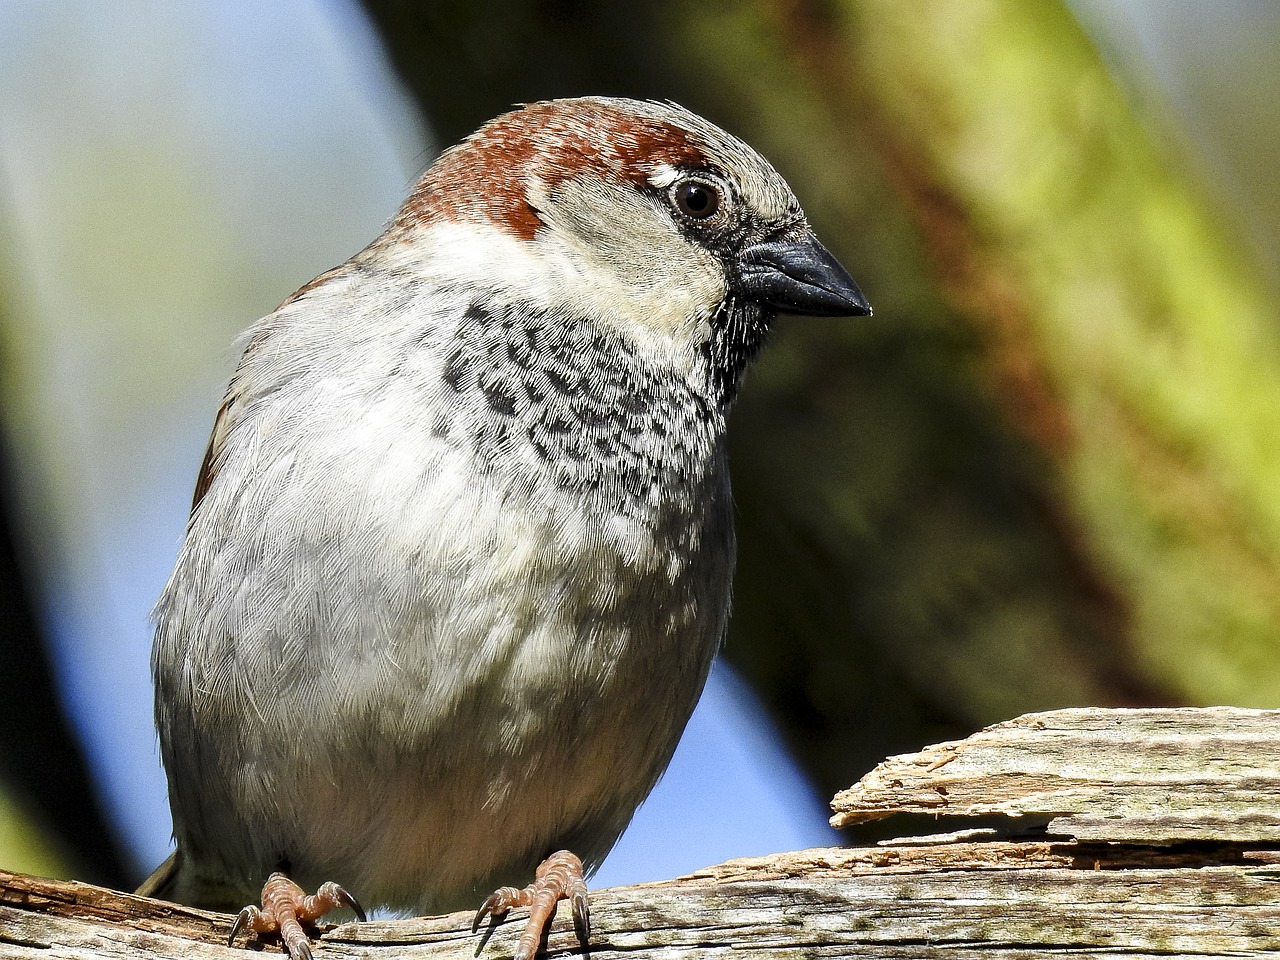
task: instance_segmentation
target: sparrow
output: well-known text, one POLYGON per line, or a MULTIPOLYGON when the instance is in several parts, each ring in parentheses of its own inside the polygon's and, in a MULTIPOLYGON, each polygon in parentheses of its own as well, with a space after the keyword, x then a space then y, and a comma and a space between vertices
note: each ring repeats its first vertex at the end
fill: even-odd
POLYGON ((816 238, 787 182, 747 144, 674 103, 589 97, 528 104, 490 121, 430 166, 382 234, 348 261, 313 280, 246 332, 242 356, 217 414, 177 562, 153 613, 155 713, 177 848, 142 891, 188 904, 240 912, 232 932, 279 933, 294 960, 312 956, 303 924, 356 901, 427 914, 482 904, 475 922, 531 907, 515 956, 532 958, 559 899, 570 899, 579 936, 588 938, 585 876, 601 862, 668 764, 726 632, 735 547, 724 432, 728 410, 777 313, 863 316, 871 311, 854 280, 816 238))

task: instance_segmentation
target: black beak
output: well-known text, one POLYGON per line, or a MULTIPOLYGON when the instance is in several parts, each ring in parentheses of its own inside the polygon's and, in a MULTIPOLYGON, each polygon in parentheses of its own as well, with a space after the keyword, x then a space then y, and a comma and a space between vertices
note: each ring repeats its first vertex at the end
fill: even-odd
POLYGON ((787 313, 821 316, 869 316, 873 311, 855 282, 838 260, 807 230, 800 237, 792 239, 770 239, 750 245, 741 252, 739 267, 740 288, 749 298, 787 313))

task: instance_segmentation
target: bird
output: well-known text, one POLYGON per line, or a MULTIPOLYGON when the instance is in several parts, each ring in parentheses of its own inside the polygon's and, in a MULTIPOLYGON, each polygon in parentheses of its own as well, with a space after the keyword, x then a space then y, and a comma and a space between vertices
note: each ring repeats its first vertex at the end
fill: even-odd
POLYGON ((427 915, 481 904, 475 924, 530 907, 515 956, 533 957, 559 900, 569 899, 580 939, 589 939, 586 883, 667 766, 726 633, 736 548, 724 433, 729 410, 777 315, 870 315, 869 303, 843 265, 820 243, 787 182, 748 144, 674 102, 581 96, 524 104, 486 123, 431 164, 379 237, 347 261, 312 280, 245 332, 240 358, 217 414, 175 566, 153 611, 155 714, 177 847, 141 890, 178 902, 239 913, 231 933, 279 934, 293 960, 312 957, 305 928, 330 909, 368 904, 427 915))

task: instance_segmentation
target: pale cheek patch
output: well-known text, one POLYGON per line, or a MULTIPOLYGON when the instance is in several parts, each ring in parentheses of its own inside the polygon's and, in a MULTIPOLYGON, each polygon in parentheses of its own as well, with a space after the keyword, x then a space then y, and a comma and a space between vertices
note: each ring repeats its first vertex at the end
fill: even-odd
POLYGON ((560 183, 552 197, 537 187, 530 193, 546 225, 533 242, 543 258, 564 281, 573 296, 591 304, 594 314, 617 328, 644 349, 696 362, 697 351, 709 336, 709 320, 726 295, 725 271, 716 257, 681 236, 664 210, 634 191, 584 177, 560 183))
POLYGON ((711 336, 710 320, 726 294, 725 274, 717 258, 681 237, 663 214, 639 196, 598 185, 599 189, 553 199, 534 193, 530 196, 540 205, 544 226, 533 241, 521 240, 488 224, 440 223, 424 226, 380 246, 380 265, 446 288, 471 288, 502 300, 528 303, 543 311, 590 317, 628 337, 640 353, 695 377, 702 363, 701 348, 711 336), (590 212, 566 216, 566 207, 590 212))

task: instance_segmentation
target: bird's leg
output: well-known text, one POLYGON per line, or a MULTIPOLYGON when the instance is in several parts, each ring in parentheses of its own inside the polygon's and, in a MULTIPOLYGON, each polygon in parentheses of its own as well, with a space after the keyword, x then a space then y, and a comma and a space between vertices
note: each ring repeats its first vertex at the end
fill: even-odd
POLYGON ((360 921, 367 920, 363 909, 350 893, 333 881, 322 884, 314 895, 308 895, 284 873, 276 872, 270 875, 263 887, 261 897, 261 907, 250 905, 241 910, 232 927, 227 945, 232 945, 240 932, 247 927, 259 934, 278 933, 291 960, 312 960, 312 951, 302 923, 313 923, 327 913, 340 907, 346 907, 354 911, 360 921))
POLYGON ((557 902, 565 898, 571 901, 574 923, 580 943, 586 947, 590 934, 587 889, 581 860, 570 851, 562 850, 550 855, 536 870, 534 882, 525 888, 503 887, 493 892, 480 907, 473 922, 473 933, 486 916, 500 917, 516 906, 530 906, 530 912, 514 954, 514 960, 532 960, 552 917, 557 902))

